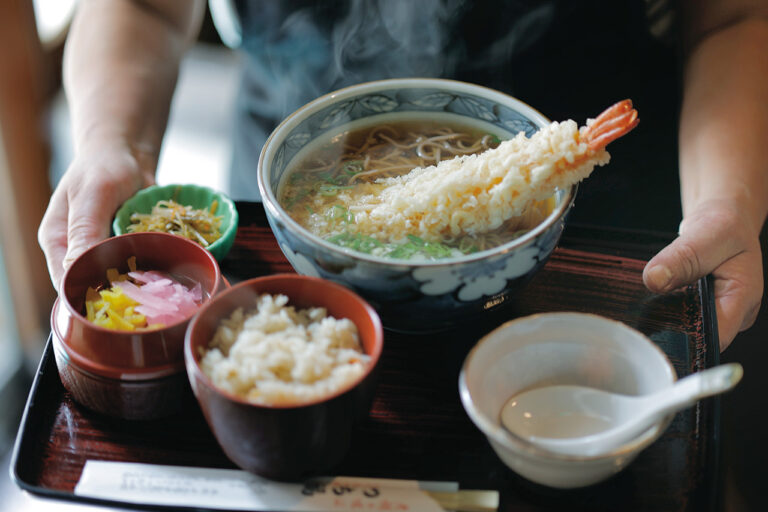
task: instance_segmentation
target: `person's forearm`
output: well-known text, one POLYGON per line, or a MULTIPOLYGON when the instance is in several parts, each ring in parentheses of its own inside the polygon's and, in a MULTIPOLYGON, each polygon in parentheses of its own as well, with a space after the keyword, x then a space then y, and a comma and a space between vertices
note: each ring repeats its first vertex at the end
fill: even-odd
POLYGON ((137 154, 156 159, 166 124, 180 60, 186 47, 197 33, 203 5, 199 2, 134 2, 129 0, 97 1, 81 2, 67 42, 64 65, 64 82, 71 113, 75 151, 79 152, 93 144, 113 143, 126 144, 137 154))
POLYGON ((685 68, 685 90, 680 129, 680 173, 684 216, 708 202, 725 200, 739 205, 752 225, 747 227, 753 232, 760 230, 768 212, 768 91, 764 84, 768 83, 768 20, 755 17, 732 23, 711 32, 692 49, 685 68))
POLYGON ((683 214, 679 236, 650 260, 644 269, 643 278, 647 288, 657 293, 666 293, 711 274, 714 279, 714 296, 720 349, 724 350, 740 332, 746 330, 755 322, 763 295, 762 257, 759 236, 768 211, 768 146, 765 136, 768 131, 768 65, 764 50, 768 47, 768 23, 764 12, 768 6, 763 0, 682 0, 686 52, 684 98, 680 123, 680 171, 683 214))

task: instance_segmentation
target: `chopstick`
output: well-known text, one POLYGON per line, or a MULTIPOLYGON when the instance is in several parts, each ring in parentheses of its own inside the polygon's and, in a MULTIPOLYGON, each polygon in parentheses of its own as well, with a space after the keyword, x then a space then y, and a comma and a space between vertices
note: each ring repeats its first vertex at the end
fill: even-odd
POLYGON ((429 491, 423 491, 435 500, 443 509, 458 512, 494 512, 498 510, 499 500, 499 493, 496 491, 480 490, 461 490, 453 492, 429 491))

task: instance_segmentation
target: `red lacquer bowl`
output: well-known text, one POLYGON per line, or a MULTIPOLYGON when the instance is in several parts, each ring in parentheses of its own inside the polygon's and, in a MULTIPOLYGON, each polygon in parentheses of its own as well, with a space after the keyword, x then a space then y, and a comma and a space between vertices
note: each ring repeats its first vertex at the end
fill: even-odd
POLYGON ((135 256, 138 269, 166 272, 186 285, 201 284, 204 304, 218 291, 227 286, 215 258, 201 246, 178 236, 162 233, 133 233, 110 238, 94 245, 73 262, 63 278, 59 297, 52 311, 51 322, 56 360, 63 383, 78 402, 92 409, 114 416, 135 419, 144 419, 175 412, 173 397, 185 388, 183 349, 185 331, 193 314, 176 323, 160 329, 128 332, 103 328, 88 321, 85 316, 85 300, 87 288, 106 283, 106 269, 115 268, 122 273, 128 272, 128 258, 135 256), (145 398, 136 398, 136 389, 144 389, 145 398), (127 397, 128 389, 132 389, 132 400, 127 397), (169 395, 168 400, 163 399, 164 393, 169 395))
POLYGON ((294 274, 282 274, 252 279, 234 286, 204 305, 190 323, 185 340, 185 357, 188 376, 195 396, 213 433, 226 455, 241 468, 268 478, 287 479, 329 470, 341 461, 349 449, 352 428, 356 421, 367 415, 374 395, 378 362, 383 348, 383 332, 380 320, 375 310, 356 294, 344 287, 326 280, 294 274), (295 308, 325 307, 330 315, 337 318, 348 318, 356 325, 363 350, 370 358, 366 371, 353 383, 319 399, 299 405, 267 405, 255 404, 217 388, 200 368, 201 349, 207 348, 221 320, 228 317, 238 306, 248 310, 253 308, 256 296, 265 293, 286 295, 295 308))

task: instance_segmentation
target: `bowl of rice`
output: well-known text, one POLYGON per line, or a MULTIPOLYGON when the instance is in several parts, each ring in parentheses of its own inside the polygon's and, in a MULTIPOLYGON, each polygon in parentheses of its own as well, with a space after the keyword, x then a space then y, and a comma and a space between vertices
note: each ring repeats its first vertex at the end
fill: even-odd
POLYGON ((344 287, 326 280, 294 274, 283 274, 255 278, 240 283, 220 294, 201 308, 188 326, 185 342, 185 356, 188 379, 208 424, 225 454, 240 468, 269 478, 288 479, 329 470, 341 461, 349 449, 352 429, 357 422, 366 417, 372 402, 376 381, 377 365, 383 346, 383 329, 376 311, 358 295, 344 287))

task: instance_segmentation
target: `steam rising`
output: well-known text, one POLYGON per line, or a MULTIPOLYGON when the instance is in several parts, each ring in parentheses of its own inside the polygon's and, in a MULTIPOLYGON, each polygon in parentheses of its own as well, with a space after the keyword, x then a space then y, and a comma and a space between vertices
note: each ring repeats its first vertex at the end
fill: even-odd
POLYGON ((407 77, 455 77, 458 71, 489 69, 507 63, 512 55, 523 50, 538 39, 550 24, 554 11, 552 2, 530 2, 519 0, 505 2, 477 3, 467 0, 362 0, 341 2, 242 2, 238 7, 244 30, 243 46, 246 50, 249 69, 245 75, 253 96, 261 96, 249 105, 258 115, 279 121, 307 102, 330 91, 357 83, 386 78, 407 77))
POLYGON ((254 177, 237 177, 242 169, 255 169, 259 152, 268 135, 281 120, 303 105, 324 94, 353 84, 386 78, 409 77, 444 77, 478 82, 514 93, 514 85, 500 69, 514 54, 523 50, 538 39, 550 25, 554 12, 553 3, 518 0, 494 2, 474 2, 470 0, 353 0, 335 2, 254 0, 234 2, 242 30, 242 45, 245 63, 238 112, 231 194, 236 198, 258 198, 254 177))

